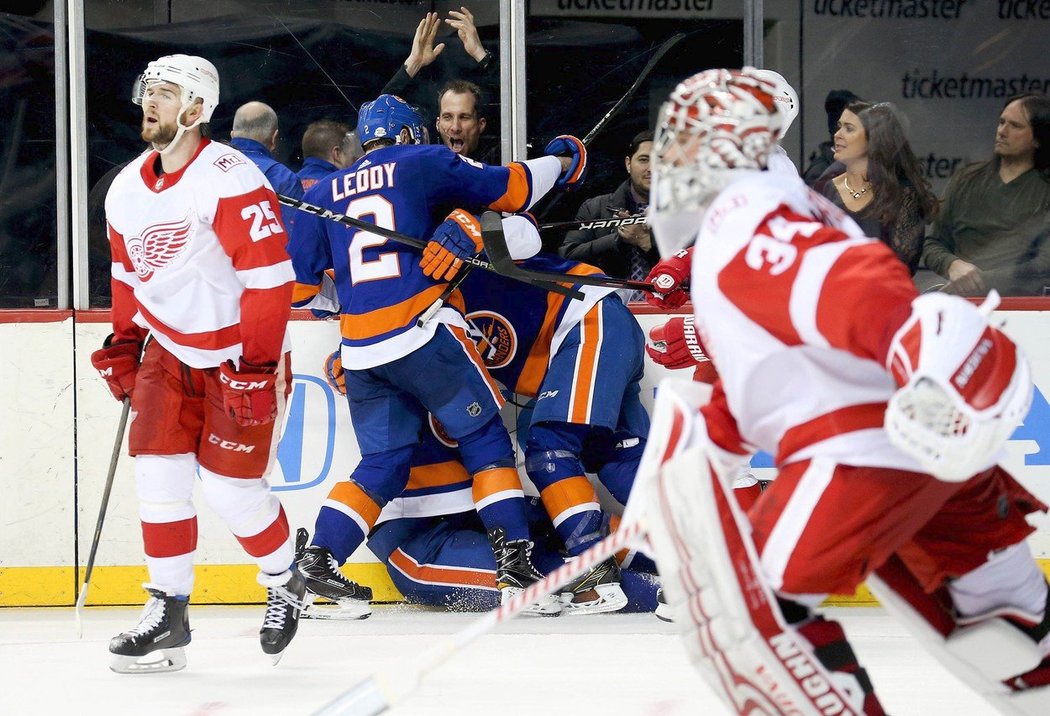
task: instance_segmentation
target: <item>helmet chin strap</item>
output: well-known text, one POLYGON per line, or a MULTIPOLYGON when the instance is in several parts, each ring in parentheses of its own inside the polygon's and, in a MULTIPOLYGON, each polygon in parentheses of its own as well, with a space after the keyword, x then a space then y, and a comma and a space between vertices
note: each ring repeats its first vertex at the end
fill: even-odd
POLYGON ((162 157, 168 155, 176 146, 187 130, 191 129, 202 123, 203 114, 191 125, 184 125, 182 122, 182 117, 188 110, 194 106, 194 102, 186 102, 181 107, 176 120, 178 129, 172 141, 168 143, 166 147, 158 152, 162 157))

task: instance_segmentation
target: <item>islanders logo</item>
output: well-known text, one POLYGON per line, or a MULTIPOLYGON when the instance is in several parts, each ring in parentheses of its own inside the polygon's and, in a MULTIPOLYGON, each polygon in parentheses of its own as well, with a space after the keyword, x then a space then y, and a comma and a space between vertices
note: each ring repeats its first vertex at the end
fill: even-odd
POLYGON ((509 364, 515 357, 518 343, 516 333, 510 321, 501 314, 489 311, 478 311, 466 315, 467 320, 471 327, 471 337, 475 342, 486 366, 490 369, 499 369, 509 364))
POLYGON ((436 417, 432 413, 428 413, 427 416, 430 430, 436 439, 445 447, 453 449, 458 448, 459 444, 456 440, 449 435, 444 427, 436 417))

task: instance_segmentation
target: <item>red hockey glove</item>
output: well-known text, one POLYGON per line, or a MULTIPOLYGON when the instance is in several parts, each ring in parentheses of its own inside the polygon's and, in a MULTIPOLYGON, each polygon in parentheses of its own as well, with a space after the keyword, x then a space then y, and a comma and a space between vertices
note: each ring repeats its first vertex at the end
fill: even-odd
POLYGON ((268 424, 277 417, 276 383, 276 364, 261 366, 252 365, 241 359, 238 370, 230 359, 219 366, 219 377, 222 385, 224 410, 239 426, 246 427, 268 424))
POLYGON ((341 349, 337 349, 327 357, 324 363, 324 370, 327 381, 332 388, 341 395, 346 395, 346 387, 345 376, 341 361, 341 349))
POLYGON ((671 318, 667 323, 651 329, 649 335, 655 346, 646 345, 646 351, 655 362, 670 369, 692 368, 710 360, 705 354, 695 330, 693 316, 671 318))
POLYGON ((424 274, 438 281, 451 281, 463 263, 462 259, 471 257, 479 253, 483 248, 481 227, 477 218, 465 210, 455 208, 436 230, 424 250, 420 264, 424 274))
POLYGON ((123 401, 126 397, 130 397, 133 391, 140 362, 142 343, 135 341, 121 341, 113 343, 114 334, 110 334, 106 339, 102 348, 93 352, 91 356, 92 365, 106 382, 116 400, 123 401))
POLYGON ((651 293, 645 292, 646 301, 650 304, 663 309, 672 309, 680 307, 689 299, 689 292, 683 285, 690 276, 692 255, 692 247, 679 251, 657 263, 650 272, 645 280, 653 284, 656 291, 651 293))
POLYGON ((559 135, 546 146, 544 154, 550 156, 563 156, 571 159, 569 166, 564 170, 555 183, 555 187, 567 191, 574 191, 583 183, 588 169, 587 149, 581 140, 571 135, 559 135))

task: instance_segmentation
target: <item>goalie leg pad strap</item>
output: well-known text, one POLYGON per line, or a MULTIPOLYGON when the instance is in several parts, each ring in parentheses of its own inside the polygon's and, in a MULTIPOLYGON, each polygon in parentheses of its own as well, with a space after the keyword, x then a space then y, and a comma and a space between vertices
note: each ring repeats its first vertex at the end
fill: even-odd
MULTIPOLYGON (((804 716, 864 713, 864 687, 854 678, 855 689, 841 687, 848 674, 832 674, 813 653, 812 647, 789 626, 764 576, 743 514, 728 489, 712 471, 702 448, 697 444, 667 462, 649 488, 649 533, 666 594, 692 661, 722 701, 736 713, 789 713, 804 716)), ((871 694, 872 715, 882 711, 871 694)))

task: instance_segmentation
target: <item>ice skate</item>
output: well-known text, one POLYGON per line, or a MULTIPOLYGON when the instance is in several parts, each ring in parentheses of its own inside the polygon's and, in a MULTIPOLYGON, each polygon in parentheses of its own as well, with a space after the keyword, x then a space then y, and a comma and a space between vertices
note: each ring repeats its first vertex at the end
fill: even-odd
MULTIPOLYGON (((501 528, 495 528, 487 533, 497 562, 496 580, 500 593, 501 604, 505 604, 532 584, 543 579, 543 575, 536 569, 531 560, 532 541, 526 539, 507 541, 505 531, 501 528)), ((524 609, 522 613, 545 616, 559 616, 563 610, 559 594, 548 594, 524 609)))
POLYGON ((191 634, 187 614, 188 596, 170 596, 157 585, 144 584, 151 598, 146 603, 137 626, 113 638, 108 648, 113 655, 110 667, 114 672, 127 674, 142 673, 161 673, 181 670, 187 665, 183 647, 191 641, 191 634))
POLYGON ((300 573, 294 569, 279 575, 272 575, 260 572, 256 580, 267 589, 267 604, 263 625, 260 631, 260 642, 264 653, 270 655, 275 666, 280 661, 284 651, 295 636, 306 590, 305 581, 300 573))
POLYGON ((302 616, 307 618, 343 620, 356 620, 368 618, 371 614, 370 603, 373 591, 348 579, 340 572, 338 564, 328 549, 318 546, 306 547, 310 536, 306 529, 298 528, 296 539, 296 561, 306 583, 308 594, 306 599, 307 605, 302 616), (319 603, 315 601, 319 596, 323 601, 319 603))
POLYGON ((659 588, 657 591, 657 606, 653 614, 660 620, 670 623, 674 623, 674 617, 673 610, 666 599, 663 589, 659 588))
POLYGON ((562 588, 561 597, 564 613, 572 615, 593 614, 618 611, 626 605, 628 601, 620 583, 621 574, 620 569, 614 558, 610 558, 596 565, 572 582, 562 588))

